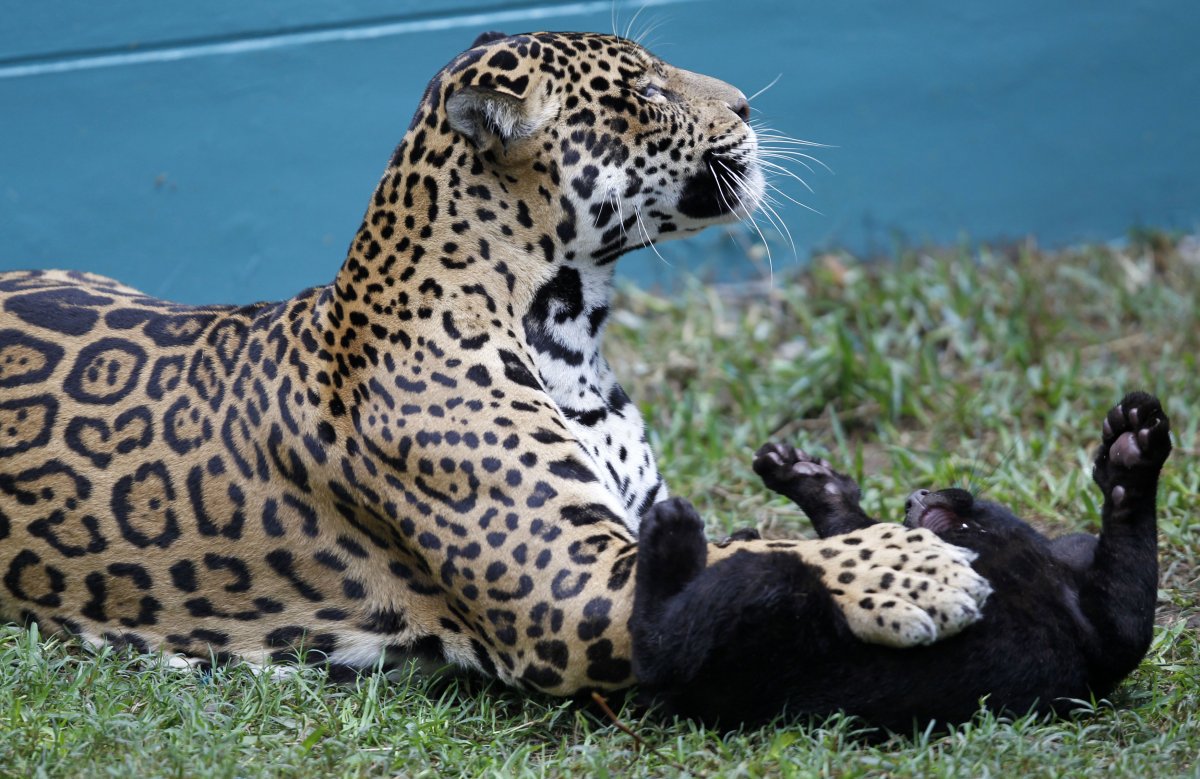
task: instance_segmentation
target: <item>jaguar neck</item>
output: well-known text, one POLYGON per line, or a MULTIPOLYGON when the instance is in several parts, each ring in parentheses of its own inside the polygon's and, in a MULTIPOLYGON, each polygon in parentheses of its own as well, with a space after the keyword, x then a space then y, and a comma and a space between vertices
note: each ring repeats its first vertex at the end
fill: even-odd
POLYGON ((600 482, 624 505, 626 526, 636 533, 642 514, 666 493, 639 411, 626 394, 602 354, 602 340, 611 305, 613 281, 612 264, 605 266, 563 263, 552 278, 538 289, 522 318, 526 347, 534 362, 543 386, 561 411, 572 434, 593 464, 600 482))
POLYGON ((529 350, 549 394, 568 415, 586 412, 605 405, 615 380, 602 354, 602 341, 610 310, 613 285, 613 266, 566 263, 558 266, 554 275, 537 289, 521 318, 521 325, 529 350))
POLYGON ((394 323, 413 331, 440 309, 461 309, 462 296, 479 295, 489 318, 506 327, 518 327, 535 294, 554 276, 563 248, 547 236, 554 236, 553 213, 539 221, 517 204, 542 202, 542 198, 519 181, 503 180, 474 165, 462 144, 451 143, 441 150, 441 158, 462 157, 439 168, 408 163, 407 142, 401 144, 378 186, 334 284, 335 298, 348 308, 369 309, 372 321, 394 323))
POLYGON ((541 176, 499 175, 478 160, 465 144, 452 139, 436 150, 428 139, 406 139, 399 147, 378 186, 334 284, 324 319, 342 332, 348 319, 367 324, 373 338, 444 334, 469 336, 469 332, 512 333, 523 341, 556 400, 565 407, 578 406, 581 390, 608 376, 600 349, 612 293, 614 261, 592 258, 600 250, 614 253, 627 249, 623 234, 617 243, 594 225, 577 222, 574 208, 564 198, 552 199, 538 186, 541 176), (423 156, 415 161, 410 148, 419 148, 423 156), (443 164, 429 165, 431 156, 443 164))

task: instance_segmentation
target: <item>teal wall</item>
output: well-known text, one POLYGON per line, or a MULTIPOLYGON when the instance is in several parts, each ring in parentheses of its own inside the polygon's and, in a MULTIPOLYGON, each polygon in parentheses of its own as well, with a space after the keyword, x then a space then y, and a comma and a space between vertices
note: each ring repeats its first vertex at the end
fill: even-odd
MULTIPOLYGON (((101 271, 160 296, 196 302, 272 299, 332 278, 378 177, 429 76, 484 29, 612 29, 614 14, 623 26, 643 3, 365 0, 168 3, 127 0, 24 3, 0 0, 0 268, 65 267, 101 271)), ((790 205, 782 209, 802 258, 814 248, 842 244, 867 253, 907 243, 1008 239, 1034 234, 1044 245, 1119 237, 1137 223, 1190 231, 1200 227, 1200 11, 1195 0, 1134 0, 1082 3, 1050 0, 866 2, 862 0, 678 0, 647 3, 633 27, 653 26, 649 47, 675 64, 719 76, 753 93, 783 73, 777 84, 753 102, 761 119, 790 134, 836 146, 816 153, 835 172, 799 170, 815 192, 781 184, 820 215, 790 205)), ((759 274, 727 234, 663 246, 664 262, 646 251, 622 260, 623 275, 654 283, 714 261, 731 273, 759 274)), ((772 238, 776 268, 801 261, 772 238)))

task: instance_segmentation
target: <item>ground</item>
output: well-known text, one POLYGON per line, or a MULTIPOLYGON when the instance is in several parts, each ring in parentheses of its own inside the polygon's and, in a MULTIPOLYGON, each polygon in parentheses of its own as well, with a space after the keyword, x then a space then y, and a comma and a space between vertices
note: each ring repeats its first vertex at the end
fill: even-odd
POLYGON ((569 702, 524 696, 477 680, 371 677, 355 685, 335 684, 310 670, 280 681, 234 668, 211 677, 146 667, 145 661, 111 654, 95 659, 72 645, 13 626, 0 629, 0 775, 408 776, 477 775, 659 776, 684 774, 767 776, 921 776, 1196 775, 1200 743, 1200 433, 1200 243, 1139 230, 1124 248, 1092 247, 1049 254, 1027 244, 999 250, 916 252, 866 263, 842 254, 817 257, 803 271, 777 257, 774 278, 734 289, 691 284, 681 296, 625 291, 610 333, 612 363, 647 416, 668 484, 697 504, 715 536, 753 520, 775 536, 812 534, 798 509, 760 487, 750 468, 752 450, 767 439, 786 439, 823 454, 862 482, 867 511, 899 519, 905 494, 917 486, 965 484, 1011 506, 1052 533, 1095 528, 1098 495, 1087 474, 1100 418, 1128 389, 1147 389, 1163 398, 1177 439, 1159 489, 1162 577, 1155 643, 1139 669, 1113 696, 1114 707, 1091 704, 1072 722, 981 718, 949 735, 921 735, 866 744, 846 719, 722 734, 684 723, 662 723, 612 699, 621 725, 569 702))

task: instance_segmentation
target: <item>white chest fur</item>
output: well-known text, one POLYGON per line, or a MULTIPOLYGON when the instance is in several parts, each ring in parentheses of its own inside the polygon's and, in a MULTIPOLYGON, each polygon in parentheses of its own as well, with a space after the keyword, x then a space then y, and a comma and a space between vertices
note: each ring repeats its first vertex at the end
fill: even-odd
POLYGON ((645 426, 640 414, 618 383, 599 350, 611 294, 611 275, 604 273, 591 275, 566 265, 557 276, 539 290, 522 323, 543 383, 566 417, 568 425, 583 446, 600 479, 625 508, 626 524, 636 532, 643 511, 668 495, 645 436, 645 426))

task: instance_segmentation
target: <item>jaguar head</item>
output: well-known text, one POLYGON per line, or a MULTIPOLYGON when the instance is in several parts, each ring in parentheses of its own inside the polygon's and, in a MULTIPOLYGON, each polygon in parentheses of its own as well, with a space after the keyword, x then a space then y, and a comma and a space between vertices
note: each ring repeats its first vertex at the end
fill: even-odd
POLYGON ((545 252, 607 264, 629 250, 748 216, 763 200, 765 184, 756 133, 749 124, 749 103, 741 91, 719 80, 671 66, 631 40, 604 34, 544 32, 509 36, 487 32, 439 73, 430 85, 401 152, 433 162, 464 153, 473 156, 473 170, 504 191, 519 195, 517 221, 537 233, 529 243, 545 252), (440 148, 430 139, 439 134, 449 135, 450 148, 440 148))

